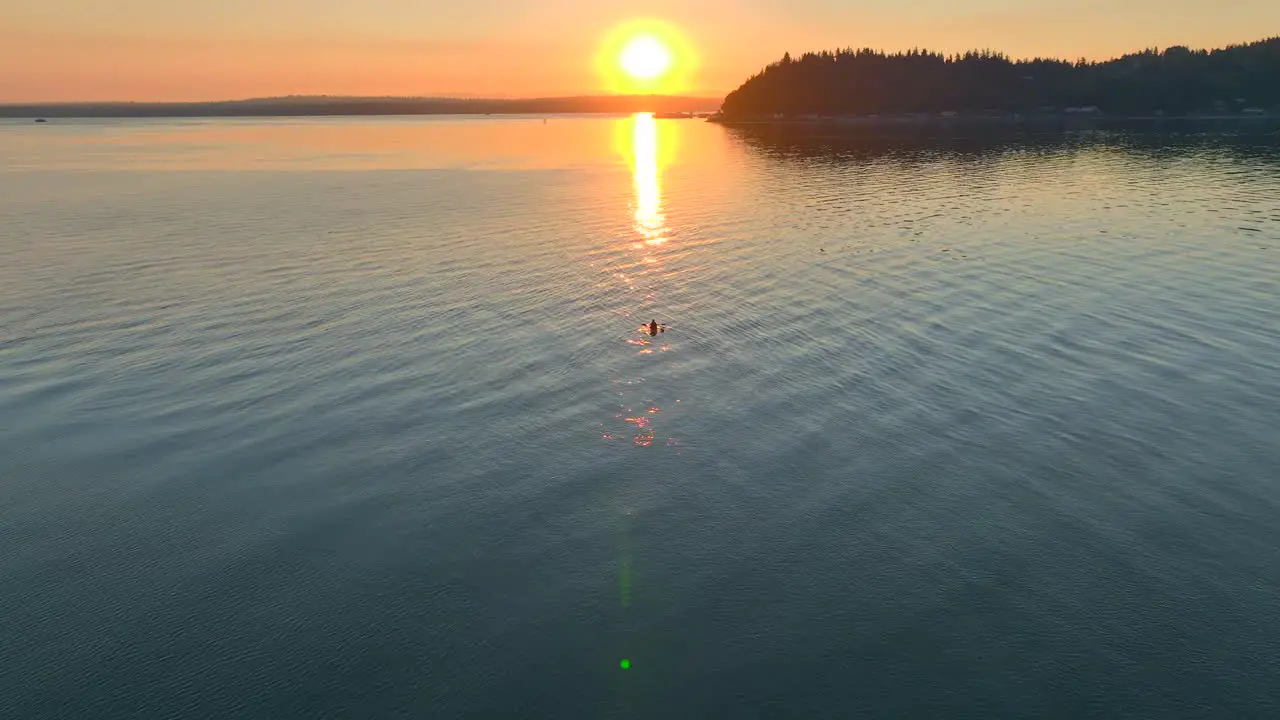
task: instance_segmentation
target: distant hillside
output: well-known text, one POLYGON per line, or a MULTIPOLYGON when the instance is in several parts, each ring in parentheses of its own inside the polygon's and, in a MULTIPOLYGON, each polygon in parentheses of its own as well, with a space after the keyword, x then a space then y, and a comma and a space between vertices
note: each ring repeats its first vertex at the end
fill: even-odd
POLYGON ((727 96, 721 110, 726 119, 745 119, 776 115, 859 115, 889 113, 1012 113, 1063 112, 1067 107, 1120 115, 1251 114, 1280 112, 1280 39, 1276 38, 1210 51, 1173 47, 1160 51, 1148 50, 1105 62, 1068 61, 1047 59, 1013 61, 1001 54, 982 50, 951 56, 918 50, 890 55, 869 49, 808 53, 794 60, 789 54, 765 68, 727 96))
POLYGON ((180 103, 79 103, 0 105, 0 117, 192 117, 281 116, 385 115, 474 114, 628 113, 637 112, 691 112, 716 110, 721 99, 671 96, 618 95, 519 99, 316 97, 285 97, 216 102, 180 103))

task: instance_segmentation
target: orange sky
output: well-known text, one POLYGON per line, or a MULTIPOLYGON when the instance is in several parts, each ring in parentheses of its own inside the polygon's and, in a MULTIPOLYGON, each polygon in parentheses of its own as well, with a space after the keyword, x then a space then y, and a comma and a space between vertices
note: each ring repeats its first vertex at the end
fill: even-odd
POLYGON ((1179 44, 1208 48, 1280 34, 1280 1, 1233 0, 1228 11, 1204 0, 915 0, 654 0, 644 4, 607 0, 281 0, 0 0, 0 102, 94 100, 204 100, 300 94, 530 96, 604 93, 611 89, 610 79, 600 74, 595 59, 610 29, 635 18, 657 18, 679 29, 691 52, 679 79, 657 90, 720 96, 782 53, 847 46, 901 49, 918 45, 948 52, 984 46, 1018 56, 1105 57, 1146 47, 1179 44))

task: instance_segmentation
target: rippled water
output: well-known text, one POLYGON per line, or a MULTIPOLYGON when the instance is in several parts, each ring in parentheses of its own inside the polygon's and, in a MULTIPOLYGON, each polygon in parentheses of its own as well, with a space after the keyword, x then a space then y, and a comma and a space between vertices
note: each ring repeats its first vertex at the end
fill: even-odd
POLYGON ((1033 136, 872 137, 742 129, 642 118, 103 121, 0 126, 0 402, 0 717, 244 717, 1276 717, 1280 694, 1280 137, 1072 132, 1033 136), (651 317, 671 326, 653 338, 638 330, 651 317))

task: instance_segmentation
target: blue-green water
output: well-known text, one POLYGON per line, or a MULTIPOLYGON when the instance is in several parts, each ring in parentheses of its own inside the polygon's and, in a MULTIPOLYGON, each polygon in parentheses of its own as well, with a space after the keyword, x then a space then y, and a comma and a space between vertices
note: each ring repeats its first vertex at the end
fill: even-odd
POLYGON ((114 121, 0 125, 0 718, 1276 717, 1280 710, 1280 138, 1075 133, 990 139, 818 138, 643 118, 114 121), (636 330, 652 317, 672 327, 653 339, 636 330))

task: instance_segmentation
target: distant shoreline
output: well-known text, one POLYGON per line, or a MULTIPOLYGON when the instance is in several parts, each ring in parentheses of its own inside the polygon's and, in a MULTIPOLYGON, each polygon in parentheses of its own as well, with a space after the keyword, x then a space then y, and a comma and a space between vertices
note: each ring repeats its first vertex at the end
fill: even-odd
POLYGON ((593 114, 646 112, 663 113, 691 113, 717 111, 722 103, 719 98, 651 95, 619 95, 517 99, 399 98, 335 98, 321 97, 275 98, 211 102, 156 103, 111 102, 95 103, 28 103, 0 105, 0 118, 157 118, 278 117, 453 115, 593 114))

